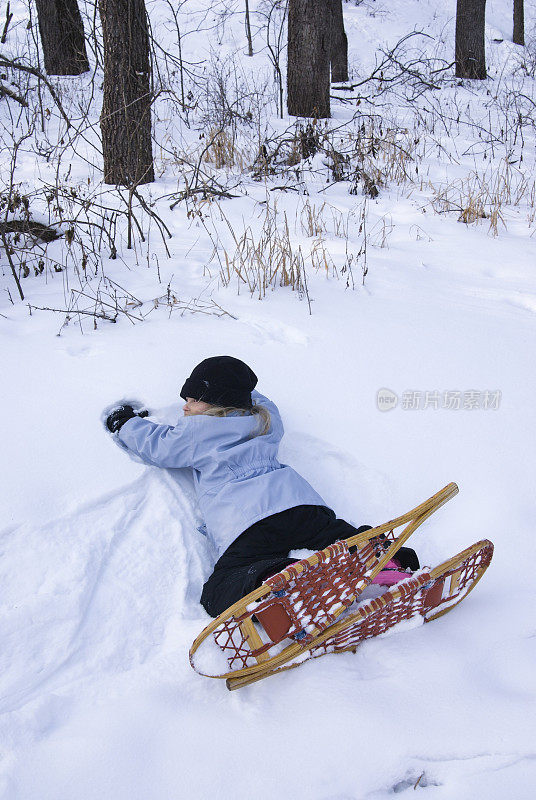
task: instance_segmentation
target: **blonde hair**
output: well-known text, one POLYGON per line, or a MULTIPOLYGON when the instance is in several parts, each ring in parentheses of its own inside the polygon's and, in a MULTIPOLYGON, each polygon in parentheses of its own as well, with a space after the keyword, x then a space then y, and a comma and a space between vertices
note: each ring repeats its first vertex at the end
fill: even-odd
POLYGON ((225 417, 233 414, 244 415, 255 415, 259 417, 257 429, 252 433, 250 438, 267 434, 271 425, 271 419, 270 412, 262 405, 255 404, 250 408, 245 408, 227 407, 212 405, 203 414, 218 417, 225 417))

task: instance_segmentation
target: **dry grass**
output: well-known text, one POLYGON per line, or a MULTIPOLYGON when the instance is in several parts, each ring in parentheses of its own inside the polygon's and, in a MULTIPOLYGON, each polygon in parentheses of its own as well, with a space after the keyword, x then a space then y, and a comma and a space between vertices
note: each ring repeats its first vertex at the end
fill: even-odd
POLYGON ((264 216, 260 233, 256 236, 249 225, 241 234, 237 234, 226 217, 225 220, 233 238, 235 249, 231 254, 224 248, 224 259, 225 263, 221 265, 220 276, 222 283, 226 286, 236 279, 239 293, 241 286, 245 286, 251 295, 256 295, 260 299, 265 297, 267 290, 279 286, 289 287, 300 295, 307 296, 307 287, 304 256, 301 247, 292 245, 287 216, 283 213, 282 225, 278 217, 277 204, 271 205, 266 201, 264 216))
POLYGON ((249 166, 252 160, 245 150, 237 145, 236 138, 230 129, 225 128, 223 129, 212 129, 208 135, 209 144, 203 156, 203 161, 218 170, 234 168, 243 173, 249 166))
MULTIPOLYGON (((367 249, 366 202, 351 216, 356 218, 356 243, 351 243, 348 233, 350 214, 339 210, 325 202, 317 207, 307 198, 296 211, 295 229, 292 233, 287 213, 278 211, 277 201, 269 197, 261 205, 262 211, 259 226, 247 225, 242 232, 237 232, 222 210, 221 205, 217 206, 220 219, 214 222, 212 237, 215 253, 224 253, 220 259, 220 280, 225 287, 235 281, 239 294, 243 287, 253 296, 263 299, 268 291, 280 286, 289 287, 308 300, 307 272, 323 273, 327 276, 345 280, 347 287, 354 287, 353 269, 361 265, 364 279, 367 271, 366 253, 367 249), (332 255, 327 237, 341 237, 345 243, 345 251, 337 265, 332 255), (222 220, 231 234, 233 248, 222 245, 219 232, 222 220)), ((386 236, 384 225, 380 238, 385 243, 386 236)))
POLYGON ((327 231, 324 212, 327 203, 322 203, 319 207, 311 203, 308 197, 299 209, 298 207, 296 213, 297 217, 299 216, 299 222, 301 227, 301 231, 308 237, 318 237, 327 231))
MULTIPOLYGON (((489 230, 494 236, 498 235, 501 226, 506 228, 504 213, 505 206, 517 206, 528 201, 534 219, 536 183, 515 167, 506 159, 502 159, 497 167, 490 168, 483 172, 473 171, 465 178, 440 187, 431 186, 433 194, 431 204, 436 213, 454 212, 458 213, 458 221, 471 225, 486 219, 489 223, 489 230)), ((531 213, 529 210, 529 222, 531 213)))

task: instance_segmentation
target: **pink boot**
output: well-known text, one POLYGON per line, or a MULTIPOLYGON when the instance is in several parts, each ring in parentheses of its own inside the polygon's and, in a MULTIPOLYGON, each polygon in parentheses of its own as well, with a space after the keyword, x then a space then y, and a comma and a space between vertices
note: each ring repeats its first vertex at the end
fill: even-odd
POLYGON ((399 562, 395 560, 390 560, 387 564, 384 569, 380 571, 372 581, 372 584, 376 584, 384 586, 392 586, 410 576, 410 573, 401 571, 399 562))

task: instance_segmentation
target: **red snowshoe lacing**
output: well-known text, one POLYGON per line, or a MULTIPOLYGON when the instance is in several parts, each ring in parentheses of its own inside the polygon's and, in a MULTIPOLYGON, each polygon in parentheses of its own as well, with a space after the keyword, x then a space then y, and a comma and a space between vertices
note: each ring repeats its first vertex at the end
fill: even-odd
POLYGON ((345 541, 340 541, 317 553, 318 562, 312 565, 305 559, 289 566, 282 572, 268 578, 266 582, 272 589, 271 594, 244 614, 224 621, 214 632, 215 641, 226 654, 230 670, 236 670, 256 663, 256 658, 284 639, 290 637, 305 646, 321 631, 331 625, 340 614, 353 603, 356 597, 371 580, 368 574, 395 539, 392 531, 385 536, 373 539, 358 551, 350 553, 345 541), (270 640, 254 650, 250 647, 247 634, 242 630, 240 623, 253 614, 263 626, 270 640))
POLYGON ((474 584, 480 574, 490 563, 494 549, 491 543, 470 556, 460 565, 444 573, 434 580, 427 571, 406 579, 403 583, 393 587, 378 598, 369 600, 354 612, 358 617, 353 624, 311 649, 311 656, 318 656, 330 652, 355 649, 362 641, 384 633, 398 623, 420 615, 426 622, 427 614, 432 615, 442 610, 438 605, 445 608, 460 601, 474 584), (377 609, 375 613, 370 613, 370 608, 377 609))
POLYGON ((233 617, 224 622, 214 631, 213 635, 216 642, 219 646, 227 655, 227 659, 230 669, 234 670, 249 666, 256 663, 255 655, 256 651, 253 651, 249 645, 247 637, 240 626, 239 622, 233 617))

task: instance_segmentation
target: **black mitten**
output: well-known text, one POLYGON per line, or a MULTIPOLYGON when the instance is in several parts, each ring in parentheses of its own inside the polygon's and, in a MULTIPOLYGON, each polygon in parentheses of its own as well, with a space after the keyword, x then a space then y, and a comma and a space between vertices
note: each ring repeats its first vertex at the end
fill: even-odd
POLYGON ((120 430, 124 423, 135 416, 144 417, 148 416, 148 410, 143 410, 138 412, 134 411, 133 407, 129 405, 122 405, 114 409, 107 418, 106 423, 108 429, 112 434, 120 430))

